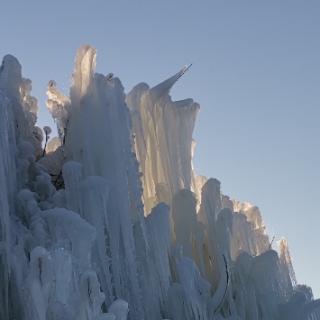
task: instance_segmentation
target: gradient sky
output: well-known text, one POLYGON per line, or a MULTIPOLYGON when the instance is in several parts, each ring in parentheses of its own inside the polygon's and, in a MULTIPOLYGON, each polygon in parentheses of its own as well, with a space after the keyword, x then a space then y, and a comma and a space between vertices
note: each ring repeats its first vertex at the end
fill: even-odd
POLYGON ((10 53, 16 56, 22 64, 24 76, 33 79, 33 94, 39 98, 39 125, 52 124, 45 108, 45 91, 48 80, 55 79, 62 90, 68 92, 75 52, 81 44, 91 44, 98 49, 98 71, 105 74, 112 72, 121 79, 127 91, 141 80, 153 85, 173 74, 185 64, 192 62, 194 66, 176 85, 172 93, 174 99, 192 97, 202 105, 194 135, 197 142, 195 165, 198 173, 221 180, 223 192, 237 199, 254 203, 261 208, 270 236, 284 236, 288 239, 298 280, 311 286, 316 297, 320 297, 320 218, 319 214, 320 190, 320 124, 320 0, 250 0, 232 0, 182 1, 174 0, 112 1, 36 0, 22 1, 11 0, 1 2, 0 37, 0 56, 10 53))

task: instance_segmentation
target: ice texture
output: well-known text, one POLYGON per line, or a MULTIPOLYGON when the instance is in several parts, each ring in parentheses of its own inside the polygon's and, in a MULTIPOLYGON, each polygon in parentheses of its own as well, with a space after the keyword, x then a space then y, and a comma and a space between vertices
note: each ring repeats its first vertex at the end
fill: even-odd
POLYGON ((31 94, 31 81, 22 77, 21 66, 16 58, 10 55, 4 57, 0 71, 0 320, 159 320, 163 319, 180 320, 283 320, 320 319, 320 300, 314 299, 311 288, 297 284, 288 243, 285 239, 279 239, 277 252, 269 239, 259 208, 247 202, 238 201, 222 194, 220 181, 196 174, 192 162, 195 146, 192 136, 199 105, 191 99, 172 101, 169 91, 191 66, 186 66, 173 76, 151 88, 145 83, 138 84, 126 95, 120 80, 111 73, 105 75, 96 73, 96 50, 88 45, 78 49, 69 96, 60 92, 54 80, 50 80, 47 89, 47 106, 57 126, 59 136, 51 138, 51 128, 37 128, 37 101, 31 94))

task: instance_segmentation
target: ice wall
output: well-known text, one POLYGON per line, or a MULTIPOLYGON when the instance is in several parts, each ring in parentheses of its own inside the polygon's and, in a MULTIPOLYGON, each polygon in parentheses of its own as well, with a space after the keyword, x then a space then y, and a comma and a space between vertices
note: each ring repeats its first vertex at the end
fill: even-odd
POLYGON ((288 243, 283 238, 279 243, 279 253, 274 251, 267 235, 260 211, 256 206, 231 199, 221 193, 219 180, 198 176, 194 173, 192 159, 195 145, 192 136, 199 105, 192 100, 172 101, 169 92, 176 81, 187 71, 187 67, 153 88, 140 83, 126 96, 119 78, 95 73, 96 50, 88 45, 78 49, 69 95, 62 94, 53 80, 49 81, 47 106, 57 124, 59 136, 49 140, 50 128, 44 128, 44 132, 36 126, 37 101, 31 94, 31 81, 21 76, 21 66, 15 57, 5 56, 0 72, 0 319, 33 320, 139 320, 143 319, 200 320, 235 319, 258 320, 320 319, 320 301, 314 299, 310 288, 296 284, 288 243))

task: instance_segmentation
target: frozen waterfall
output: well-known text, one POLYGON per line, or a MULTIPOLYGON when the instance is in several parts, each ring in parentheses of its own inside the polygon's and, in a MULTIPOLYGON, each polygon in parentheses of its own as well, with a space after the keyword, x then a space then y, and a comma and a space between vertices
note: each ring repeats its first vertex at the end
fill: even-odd
POLYGON ((189 68, 184 68, 170 78, 151 88, 145 83, 138 84, 126 95, 120 80, 112 74, 99 74, 95 72, 96 50, 88 45, 78 49, 69 95, 60 92, 54 80, 49 81, 47 92, 47 107, 56 123, 59 137, 50 138, 51 128, 40 129, 36 124, 38 105, 31 93, 31 81, 22 77, 21 66, 16 58, 10 55, 4 57, 0 70, 0 320, 159 320, 163 319, 180 320, 283 320, 320 319, 320 300, 315 300, 309 287, 297 284, 287 241, 282 238, 279 243, 279 252, 275 251, 266 233, 262 215, 258 207, 232 199, 220 192, 220 181, 195 174, 192 162, 195 143, 192 137, 199 105, 191 99, 171 101, 170 90, 189 68))

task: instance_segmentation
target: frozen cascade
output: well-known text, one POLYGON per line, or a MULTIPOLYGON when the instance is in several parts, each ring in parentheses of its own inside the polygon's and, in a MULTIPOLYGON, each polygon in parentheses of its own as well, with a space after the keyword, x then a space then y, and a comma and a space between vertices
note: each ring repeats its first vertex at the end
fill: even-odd
POLYGON ((274 250, 267 234, 259 208, 249 203, 231 199, 220 191, 220 181, 195 174, 192 162, 195 144, 192 136, 199 105, 191 99, 172 101, 169 91, 190 67, 185 67, 176 74, 152 88, 143 83, 136 86, 126 96, 119 78, 95 73, 96 50, 89 46, 82 46, 77 53, 69 96, 60 92, 55 81, 49 80, 47 106, 57 124, 59 137, 50 138, 50 128, 44 128, 44 132, 36 126, 38 108, 36 99, 31 96, 31 81, 22 77, 20 64, 14 56, 4 56, 0 72, 0 320, 139 320, 143 319, 200 320, 242 319, 251 320, 320 320, 320 301, 314 299, 310 287, 297 284, 287 241, 281 238, 278 253, 274 250), (47 145, 42 149, 44 136, 47 145))

